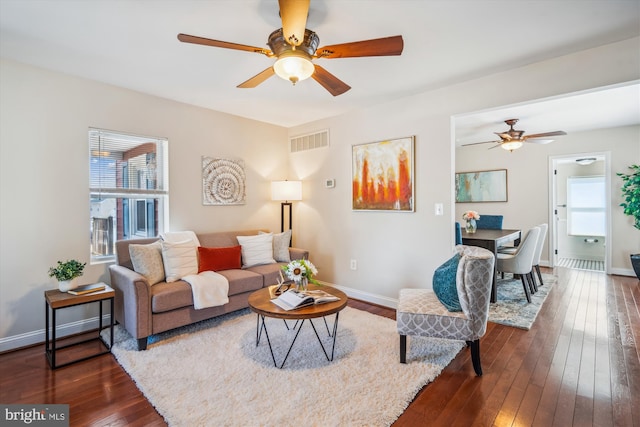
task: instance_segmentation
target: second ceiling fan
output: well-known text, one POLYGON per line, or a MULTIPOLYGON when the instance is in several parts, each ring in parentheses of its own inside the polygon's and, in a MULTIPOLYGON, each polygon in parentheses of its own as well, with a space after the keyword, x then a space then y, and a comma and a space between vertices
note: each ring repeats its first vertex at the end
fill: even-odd
POLYGON ((241 88, 253 88, 275 74, 295 84, 310 77, 315 80, 334 96, 338 96, 352 88, 319 65, 312 63, 312 60, 321 58, 330 59, 339 58, 400 55, 404 49, 402 35, 319 47, 319 38, 316 33, 305 28, 311 0, 279 0, 280 14, 283 27, 271 32, 267 43, 270 49, 256 47, 184 34, 178 34, 178 39, 183 42, 257 53, 277 58, 274 64, 246 81, 237 86, 241 88))
POLYGON ((528 135, 524 135, 525 131, 512 128, 518 121, 518 119, 509 119, 504 121, 511 128, 504 132, 493 132, 501 138, 497 140, 465 144, 461 145, 465 146, 491 143, 498 144, 489 149, 500 147, 508 151, 512 151, 521 147, 525 142, 541 144, 546 144, 552 142, 553 140, 547 138, 553 136, 559 136, 566 135, 566 132, 562 131, 556 131, 540 133, 528 135))

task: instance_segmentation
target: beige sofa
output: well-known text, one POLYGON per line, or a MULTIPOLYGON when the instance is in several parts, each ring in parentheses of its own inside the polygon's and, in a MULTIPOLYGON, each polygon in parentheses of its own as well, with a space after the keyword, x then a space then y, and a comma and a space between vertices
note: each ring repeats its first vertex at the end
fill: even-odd
MULTIPOLYGON (((248 297, 255 290, 277 283, 281 267, 285 262, 257 265, 252 267, 217 271, 229 280, 228 304, 195 310, 191 287, 187 282, 180 280, 169 283, 163 281, 151 286, 144 276, 134 271, 129 251, 129 244, 149 244, 159 240, 155 238, 143 239, 123 240, 116 243, 117 264, 110 266, 111 284, 116 293, 115 302, 115 318, 138 342, 138 350, 144 350, 147 346, 147 338, 151 335, 248 307, 248 297)), ((264 230, 245 230, 241 231, 216 232, 197 234, 201 247, 223 248, 240 245, 236 236, 248 236, 255 235, 264 230)), ((308 251, 295 248, 288 248, 291 259, 308 259, 308 251)))

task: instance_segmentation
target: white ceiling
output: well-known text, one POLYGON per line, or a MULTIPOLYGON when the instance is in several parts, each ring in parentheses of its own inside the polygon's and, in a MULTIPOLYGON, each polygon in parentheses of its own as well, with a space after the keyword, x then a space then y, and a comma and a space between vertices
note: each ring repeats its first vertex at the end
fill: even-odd
MULTIPOLYGON (((190 104, 287 127, 341 114, 348 111, 507 69, 634 37, 640 35, 640 0, 607 0, 587 1, 565 0, 466 0, 312 0, 307 26, 320 36, 320 46, 402 34, 405 44, 402 56, 316 60, 322 66, 352 87, 347 93, 334 98, 312 79, 294 86, 274 76, 254 89, 237 89, 237 85, 271 65, 274 60, 254 53, 180 43, 175 36, 184 33, 264 48, 269 34, 280 26, 277 0, 89 0, 0 0, 0 57, 10 59, 190 104)), ((560 129, 568 131, 568 121, 536 123, 530 113, 518 109, 519 128, 534 133, 560 129)), ((513 117, 515 110, 469 120, 468 128, 490 125, 486 138, 491 139, 494 132, 507 129, 502 120, 513 117)), ((460 133, 459 138, 485 138, 478 133, 472 136, 460 133)))

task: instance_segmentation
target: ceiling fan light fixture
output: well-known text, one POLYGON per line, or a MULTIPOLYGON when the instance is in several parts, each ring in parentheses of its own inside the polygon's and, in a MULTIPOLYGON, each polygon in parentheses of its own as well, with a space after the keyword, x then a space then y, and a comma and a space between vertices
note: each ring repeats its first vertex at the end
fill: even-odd
POLYGON ((310 58, 305 55, 305 53, 298 50, 292 50, 283 53, 274 64, 273 67, 276 75, 285 80, 291 81, 294 85, 298 82, 309 78, 314 73, 315 68, 310 58))
POLYGON ((523 146, 523 142, 518 140, 514 140, 510 141, 504 142, 501 145, 502 148, 506 150, 511 151, 521 148, 523 146))
POLYGON ((597 160, 595 157, 591 157, 587 158, 584 158, 576 159, 576 163, 577 163, 580 165, 589 165, 593 163, 597 160))

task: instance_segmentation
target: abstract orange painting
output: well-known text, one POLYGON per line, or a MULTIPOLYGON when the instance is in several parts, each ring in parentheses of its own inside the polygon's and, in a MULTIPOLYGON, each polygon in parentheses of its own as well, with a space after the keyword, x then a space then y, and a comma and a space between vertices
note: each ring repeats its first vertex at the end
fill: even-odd
POLYGON ((352 146, 352 210, 397 211, 414 212, 414 177, 413 166, 414 136, 352 146))

